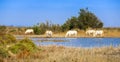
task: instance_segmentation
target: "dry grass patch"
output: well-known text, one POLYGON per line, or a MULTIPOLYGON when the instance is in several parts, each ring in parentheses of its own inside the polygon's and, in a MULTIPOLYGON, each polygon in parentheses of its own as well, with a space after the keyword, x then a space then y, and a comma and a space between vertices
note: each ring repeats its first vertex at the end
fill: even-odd
POLYGON ((25 62, 119 62, 120 60, 120 47, 115 47, 117 48, 112 47, 108 47, 96 48, 88 48, 90 49, 86 48, 69 48, 61 46, 57 47, 59 46, 41 46, 39 51, 35 51, 37 52, 32 54, 26 58, 19 58, 11 60, 12 59, 8 59, 8 62, 16 62, 14 61, 20 62, 24 61, 25 62))

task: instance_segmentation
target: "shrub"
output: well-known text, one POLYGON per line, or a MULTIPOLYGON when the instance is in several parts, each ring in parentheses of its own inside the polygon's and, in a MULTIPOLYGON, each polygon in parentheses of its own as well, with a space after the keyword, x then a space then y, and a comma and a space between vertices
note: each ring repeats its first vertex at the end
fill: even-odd
POLYGON ((17 44, 16 44, 10 47, 9 49, 12 53, 16 54, 26 49, 27 48, 23 45, 19 43, 17 44))
POLYGON ((9 34, 4 34, 6 35, 1 35, 0 38, 0 44, 9 44, 17 42, 16 41, 16 39, 13 35, 9 34))
POLYGON ((0 24, 0 35, 2 35, 6 34, 6 26, 1 26, 0 24))
POLYGON ((5 58, 9 56, 11 56, 11 54, 7 51, 9 51, 14 54, 17 55, 15 54, 19 54, 25 51, 27 51, 29 53, 36 51, 37 49, 36 45, 32 42, 33 41, 27 38, 23 39, 24 40, 17 41, 15 37, 9 34, 5 34, 7 35, 0 36, 0 58, 5 58), (9 46, 9 47, 8 48, 8 46, 9 46))
POLYGON ((34 26, 33 29, 35 34, 39 35, 40 33, 40 28, 38 26, 34 26))
POLYGON ((45 27, 41 26, 43 27, 35 26, 33 26, 34 33, 37 35, 42 34, 46 33, 45 32, 45 27))
POLYGON ((35 52, 33 51, 37 50, 37 47, 36 46, 30 39, 26 38, 20 41, 16 44, 10 47, 9 50, 10 50, 14 53, 19 53, 23 51, 35 52))
POLYGON ((0 47, 0 57, 4 58, 9 56, 8 52, 7 51, 4 47, 0 47))
POLYGON ((12 35, 11 34, 6 34, 8 35, 5 35, 7 41, 8 39, 8 43, 15 43, 16 42, 16 38, 12 35))

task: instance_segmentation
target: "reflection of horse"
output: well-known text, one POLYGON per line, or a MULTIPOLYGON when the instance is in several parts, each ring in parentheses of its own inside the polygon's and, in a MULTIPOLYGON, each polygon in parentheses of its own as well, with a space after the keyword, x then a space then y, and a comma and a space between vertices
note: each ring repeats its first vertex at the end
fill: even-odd
POLYGON ((47 31, 45 32, 47 37, 52 37, 53 32, 51 31, 47 31))
POLYGON ((65 36, 65 37, 69 36, 67 37, 73 36, 77 37, 77 31, 73 30, 69 30, 69 32, 68 30, 65 36))
POLYGON ((34 30, 32 29, 28 29, 25 31, 25 35, 26 34, 34 33, 34 30))
POLYGON ((96 30, 93 36, 103 36, 103 30, 96 30))
POLYGON ((96 30, 87 30, 86 33, 88 35, 94 35, 95 31, 96 30))

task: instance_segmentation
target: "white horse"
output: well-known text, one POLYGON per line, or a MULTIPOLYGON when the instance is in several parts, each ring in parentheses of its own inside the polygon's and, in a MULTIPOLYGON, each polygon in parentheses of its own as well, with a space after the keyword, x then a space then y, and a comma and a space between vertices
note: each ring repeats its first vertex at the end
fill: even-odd
POLYGON ((93 36, 103 36, 103 30, 96 30, 93 36))
POLYGON ((34 30, 32 29, 28 29, 25 31, 25 35, 26 34, 34 33, 34 30))
POLYGON ((52 37, 53 32, 51 31, 47 31, 45 32, 47 37, 52 37))
POLYGON ((95 32, 95 30, 87 30, 86 33, 88 35, 92 35, 93 36, 95 32))
POLYGON ((67 37, 73 36, 77 37, 77 31, 73 30, 69 30, 69 32, 68 30, 65 36, 65 37, 69 36, 67 37))

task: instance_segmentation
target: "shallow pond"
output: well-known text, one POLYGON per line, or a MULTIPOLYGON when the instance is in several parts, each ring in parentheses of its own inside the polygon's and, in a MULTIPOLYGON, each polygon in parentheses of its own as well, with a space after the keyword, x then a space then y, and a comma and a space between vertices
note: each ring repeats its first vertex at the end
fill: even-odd
POLYGON ((31 38, 29 39, 33 40, 34 43, 39 46, 40 45, 46 46, 51 45, 63 46, 72 47, 85 47, 89 48, 94 47, 102 47, 106 46, 104 47, 110 46, 114 46, 115 47, 120 46, 120 38, 31 38))

